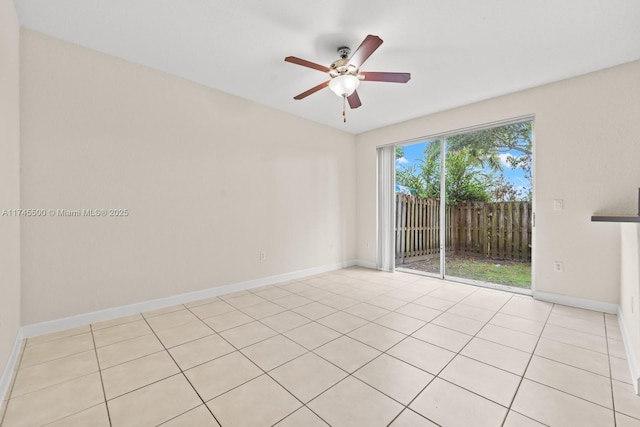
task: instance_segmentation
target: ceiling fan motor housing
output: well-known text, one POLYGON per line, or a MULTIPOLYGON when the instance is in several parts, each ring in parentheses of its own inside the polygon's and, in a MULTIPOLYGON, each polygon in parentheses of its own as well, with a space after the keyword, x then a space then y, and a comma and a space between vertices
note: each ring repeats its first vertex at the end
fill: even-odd
POLYGON ((337 51, 341 58, 335 61, 330 65, 330 69, 329 73, 332 78, 342 75, 352 75, 357 76, 358 69, 354 66, 349 64, 349 57, 351 53, 351 48, 344 46, 337 48, 337 51))
POLYGON ((329 73, 331 77, 336 77, 340 75, 345 75, 349 74, 352 75, 357 76, 358 69, 354 66, 349 63, 349 58, 340 59, 335 61, 331 64, 329 73))

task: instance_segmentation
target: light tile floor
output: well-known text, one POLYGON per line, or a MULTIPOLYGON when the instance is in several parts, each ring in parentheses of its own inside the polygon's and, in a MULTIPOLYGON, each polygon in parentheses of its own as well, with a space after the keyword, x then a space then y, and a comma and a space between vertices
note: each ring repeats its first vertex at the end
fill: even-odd
POLYGON ((346 426, 351 427, 400 426, 640 426, 640 397, 634 394, 616 316, 537 301, 524 296, 446 282, 406 273, 386 273, 358 268, 349 268, 300 280, 277 284, 148 312, 26 340, 8 401, 3 406, 2 427, 34 426, 67 427, 171 426, 175 427, 242 426, 346 426))

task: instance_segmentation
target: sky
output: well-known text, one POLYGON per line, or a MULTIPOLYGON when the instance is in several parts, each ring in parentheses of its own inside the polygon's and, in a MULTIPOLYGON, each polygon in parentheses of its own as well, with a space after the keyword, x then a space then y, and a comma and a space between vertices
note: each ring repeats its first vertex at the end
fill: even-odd
MULTIPOLYGON (((514 184, 517 188, 523 188, 525 193, 528 192, 530 185, 522 169, 512 169, 507 163, 506 158, 510 155, 516 157, 522 153, 512 150, 499 155, 503 167, 503 171, 505 178, 514 184)), ((406 168, 414 164, 418 167, 420 164, 419 160, 424 159, 424 151, 426 147, 426 142, 403 146, 404 150, 404 156, 401 158, 396 160, 396 168, 406 168)))

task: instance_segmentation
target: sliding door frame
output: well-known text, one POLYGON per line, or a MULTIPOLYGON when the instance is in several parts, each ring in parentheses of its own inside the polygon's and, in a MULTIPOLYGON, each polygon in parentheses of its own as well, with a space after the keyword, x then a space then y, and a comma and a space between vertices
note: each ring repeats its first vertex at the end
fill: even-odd
POLYGON ((401 269, 404 271, 472 285, 509 291, 510 292, 531 295, 535 286, 534 264, 535 254, 535 238, 536 186, 535 161, 536 157, 535 128, 535 115, 531 114, 459 129, 427 135, 425 136, 378 146, 378 263, 378 268, 383 269, 383 260, 388 263, 390 258, 394 268, 384 270, 389 271, 395 271, 395 220, 396 216, 395 203, 386 203, 381 206, 381 196, 384 187, 392 190, 392 194, 395 194, 395 148, 397 147, 432 141, 439 140, 442 154, 440 160, 441 164, 440 187, 441 200, 440 207, 440 274, 401 269), (527 289, 446 275, 446 184, 445 180, 446 168, 446 139, 453 136, 521 122, 531 122, 532 128, 532 235, 531 244, 532 248, 531 261, 531 287, 527 289), (393 171, 391 179, 381 175, 381 170, 393 171), (384 148, 394 156, 380 156, 384 148), (380 244, 383 239, 387 242, 384 246, 380 244), (383 216, 386 220, 384 224, 380 221, 383 216), (388 244, 390 238, 392 245, 388 244), (384 252, 389 252, 385 256, 384 252))

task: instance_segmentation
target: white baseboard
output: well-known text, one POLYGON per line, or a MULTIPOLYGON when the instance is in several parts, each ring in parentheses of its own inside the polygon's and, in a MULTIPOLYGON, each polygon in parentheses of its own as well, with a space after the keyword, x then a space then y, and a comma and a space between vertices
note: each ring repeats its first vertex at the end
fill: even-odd
POLYGON ((373 262, 362 260, 356 260, 355 263, 355 265, 366 268, 373 269, 377 269, 377 266, 375 262, 373 262))
MULTIPOLYGON (((6 403, 5 401, 8 397, 7 393, 8 393, 13 377, 14 371, 15 371, 20 353, 23 340, 22 332, 20 329, 16 336, 13 347, 3 371, 2 376, 0 376, 0 409, 6 403)), ((0 416, 3 412, 0 410, 0 416)))
POLYGON ((624 322, 624 317, 619 308, 617 315, 626 355, 633 384, 636 394, 640 394, 640 373, 637 367, 640 365, 640 361, 637 357, 631 344, 631 338, 624 322))
POLYGON ((617 314, 619 306, 616 304, 586 299, 558 294, 543 292, 534 290, 532 293, 533 298, 538 300, 555 303, 580 308, 597 311, 613 314, 617 314))
POLYGON ((39 335, 56 332, 71 328, 99 322, 148 311, 186 303, 234 292, 301 278, 357 265, 357 261, 352 260, 343 262, 277 275, 216 287, 194 292, 146 301, 68 317, 60 319, 23 326, 21 330, 22 337, 27 338, 39 335))
POLYGON ((45 322, 22 326, 18 332, 10 355, 0 379, 0 408, 7 396, 20 353, 23 340, 34 336, 56 332, 75 327, 99 322, 148 311, 199 300, 234 292, 301 278, 358 265, 357 261, 352 260, 273 276, 272 276, 211 288, 199 291, 146 301, 68 317, 45 322))

